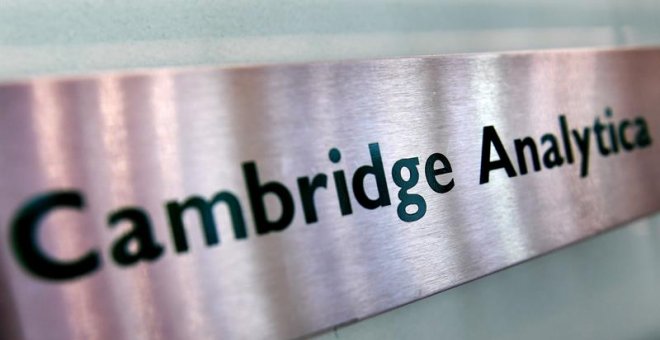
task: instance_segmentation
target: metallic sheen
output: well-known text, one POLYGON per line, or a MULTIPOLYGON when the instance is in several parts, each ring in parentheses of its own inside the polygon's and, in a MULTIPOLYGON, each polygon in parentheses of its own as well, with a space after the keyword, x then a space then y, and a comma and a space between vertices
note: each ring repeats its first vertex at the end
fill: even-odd
POLYGON ((175 339, 233 338, 287 338, 303 336, 366 317, 439 292, 585 238, 660 209, 660 49, 554 51, 464 55, 360 61, 207 69, 160 70, 69 79, 39 79, 0 85, 0 291, 0 325, 8 325, 13 335, 30 339, 162 338, 175 339), (649 148, 603 157, 591 146, 589 176, 580 178, 579 163, 508 178, 503 171, 493 172, 489 183, 479 185, 482 127, 493 124, 513 158, 512 140, 526 136, 538 137, 549 132, 559 136, 558 116, 564 114, 572 128, 591 126, 607 106, 615 111, 609 122, 643 116, 655 141, 649 148), (9 235, 11 217, 26 200, 45 191, 73 188, 85 193, 85 211, 65 210, 48 217, 37 239, 50 254, 66 260, 92 248, 100 250, 103 268, 90 275, 64 282, 42 280, 26 272, 12 255, 9 235), (352 196, 353 215, 340 215, 333 182, 317 194, 318 223, 305 224, 295 178, 344 169, 349 183, 356 168, 369 162, 368 143, 379 142, 393 205, 372 210, 361 208, 352 196), (173 248, 164 202, 196 195, 208 197, 224 189, 238 194, 248 228, 248 239, 234 240, 227 210, 216 209, 221 245, 209 247, 204 242, 196 215, 187 216, 190 251, 178 255, 173 248), (256 161, 262 182, 276 180, 285 184, 294 196, 296 214, 293 222, 284 232, 256 235, 240 166, 245 161, 256 161), (107 213, 125 206, 140 206, 149 212, 157 239, 166 249, 160 258, 124 268, 111 261, 111 245, 129 226, 108 227, 107 213), (397 218, 398 188, 392 182, 392 162, 408 157, 420 157, 420 183, 412 190, 426 198, 427 214, 417 222, 407 223, 397 218), (456 186, 446 194, 434 193, 424 183, 423 160, 436 151, 449 157, 456 186), (327 152, 335 146, 343 153, 339 164, 330 163, 327 152))

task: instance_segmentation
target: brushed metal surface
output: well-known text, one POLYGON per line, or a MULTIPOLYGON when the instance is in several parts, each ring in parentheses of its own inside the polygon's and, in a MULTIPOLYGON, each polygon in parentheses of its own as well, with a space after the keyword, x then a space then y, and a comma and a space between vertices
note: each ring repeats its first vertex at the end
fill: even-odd
MULTIPOLYGON (((660 155, 656 140, 649 147, 604 157, 591 145, 588 176, 580 177, 580 162, 511 178, 502 170, 491 172, 489 183, 479 184, 483 127, 493 125, 513 158, 513 139, 530 136, 537 140, 546 132, 560 136, 558 117, 564 114, 572 129, 592 126, 596 117, 609 122, 644 117, 652 139, 660 136, 660 49, 524 52, 195 70, 166 70, 71 79, 38 79, 0 86, 0 160, 1 282, 12 293, 1 303, 3 323, 19 323, 13 334, 30 339, 147 338, 188 339, 211 338, 286 338, 303 336, 390 309, 512 265, 660 209, 660 155), (91 249, 97 249, 102 263, 97 271, 68 281, 45 280, 26 271, 12 250, 11 226, 17 210, 33 197, 48 191, 75 189, 85 194, 85 208, 81 211, 63 209, 45 219, 36 240, 56 259, 72 259, 91 249), (186 215, 189 252, 176 253, 164 203, 196 195, 207 198, 225 189, 238 196, 247 227, 247 239, 235 239, 226 208, 214 209, 221 243, 208 247, 194 212, 186 215), (291 190, 295 208, 293 222, 283 231, 257 235, 241 166, 246 161, 257 162, 262 183, 278 180, 291 190), (344 169, 348 184, 357 168, 370 162, 368 145, 378 141, 392 205, 371 210, 360 207, 351 190, 352 214, 342 217, 331 172, 344 169), (149 214, 156 239, 165 249, 159 258, 124 267, 112 261, 112 245, 130 226, 108 227, 108 213, 127 206, 143 207, 149 214), (413 223, 397 218, 399 188, 393 183, 391 169, 396 160, 419 156, 420 181, 411 192, 422 194, 427 206, 426 215, 413 223), (455 187, 443 195, 431 190, 424 180, 424 160, 433 153, 442 153, 450 160, 455 187), (316 192, 318 223, 305 223, 296 178, 319 173, 329 175, 327 189, 316 192), (335 165, 327 156, 333 146, 341 151, 341 160, 335 165), (613 109, 612 118, 603 118, 606 106, 613 109)), ((266 200, 268 211, 275 217, 281 209, 276 200, 266 200)))

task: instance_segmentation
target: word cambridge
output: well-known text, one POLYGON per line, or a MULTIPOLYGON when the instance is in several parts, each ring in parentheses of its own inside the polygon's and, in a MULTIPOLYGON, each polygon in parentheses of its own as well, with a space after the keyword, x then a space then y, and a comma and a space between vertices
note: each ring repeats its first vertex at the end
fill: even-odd
MULTIPOLYGON (((422 160, 418 157, 397 159, 387 174, 384 167, 379 142, 367 145, 371 162, 360 167, 348 178, 344 170, 336 169, 329 175, 324 173, 298 177, 295 192, 278 181, 261 179, 256 161, 242 163, 243 176, 257 235, 286 230, 293 220, 296 210, 294 195, 299 198, 305 222, 311 225, 319 220, 316 208, 316 200, 336 199, 341 216, 352 215, 354 208, 351 197, 364 209, 376 209, 389 206, 393 203, 389 193, 388 173, 397 188, 397 215, 404 223, 421 220, 427 210, 426 200, 421 194, 410 192, 420 183, 420 176, 433 193, 442 194, 450 192, 455 186, 450 160, 442 153, 434 153, 422 160), (264 202, 267 195, 277 200, 281 208, 276 216, 269 215, 264 202), (335 194, 325 191, 333 185, 335 194)), ((590 155, 597 153, 605 157, 648 147, 652 142, 647 123, 642 117, 614 122, 612 109, 606 108, 602 117, 596 117, 593 126, 571 129, 564 115, 558 118, 558 133, 547 133, 537 139, 530 137, 516 139, 506 147, 494 126, 483 127, 479 184, 489 183, 491 173, 503 172, 509 177, 555 168, 574 163, 579 164, 579 174, 583 177, 588 176, 590 155)), ((81 249, 78 258, 63 260, 48 254, 38 241, 38 232, 46 217, 65 209, 73 209, 82 214, 86 214, 84 194, 75 190, 47 192, 31 199, 16 212, 10 227, 10 240, 14 255, 23 268, 37 277, 53 280, 67 280, 91 274, 102 267, 102 251, 98 249, 81 249)), ((249 238, 243 211, 245 205, 235 193, 224 190, 209 199, 195 195, 179 200, 166 201, 163 205, 174 249, 178 254, 189 251, 186 229, 197 227, 184 223, 184 214, 197 214, 207 246, 219 245, 220 240, 214 215, 214 206, 223 205, 230 216, 235 239, 241 240, 249 238)), ((129 231, 117 238, 108 248, 109 257, 119 266, 131 266, 143 261, 154 261, 163 255, 166 247, 155 238, 149 214, 143 208, 132 206, 111 211, 107 216, 107 224, 111 229, 121 224, 130 225, 129 231)), ((333 147, 328 154, 329 161, 334 164, 341 163, 341 151, 333 147)))

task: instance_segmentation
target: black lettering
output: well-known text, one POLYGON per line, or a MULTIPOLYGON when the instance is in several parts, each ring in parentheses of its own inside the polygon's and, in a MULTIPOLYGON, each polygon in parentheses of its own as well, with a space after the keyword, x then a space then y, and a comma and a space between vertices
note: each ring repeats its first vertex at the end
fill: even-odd
POLYGON ((621 142, 623 149, 627 151, 633 150, 635 146, 635 144, 629 141, 626 137, 625 131, 628 126, 630 126, 630 122, 627 120, 623 120, 619 126, 619 138, 621 142))
POLYGON ((369 147, 372 165, 364 165, 357 169, 353 177, 353 191, 358 202, 364 207, 368 209, 375 209, 379 207, 387 206, 391 204, 381 156, 378 143, 371 143, 369 147), (364 180, 367 175, 373 175, 376 181, 378 193, 378 198, 372 199, 366 194, 366 190, 364 187, 364 180))
POLYGON ((559 119, 561 128, 562 141, 564 146, 566 155, 566 159, 569 164, 572 164, 574 159, 573 156, 572 143, 571 145, 570 138, 569 129, 565 115, 560 115, 559 119))
POLYGON ((640 117, 634 120, 636 125, 637 125, 638 129, 637 133, 635 138, 637 146, 643 148, 651 145, 652 141, 648 128, 646 121, 640 117))
POLYGON ((616 135, 615 128, 614 124, 609 124, 608 129, 609 127, 610 143, 611 147, 612 147, 611 151, 616 154, 619 150, 617 137, 616 135))
POLYGON ((321 188, 327 188, 327 176, 324 174, 317 174, 311 182, 308 177, 302 177, 297 179, 301 199, 305 217, 306 223, 313 223, 318 221, 314 199, 314 193, 316 189, 321 188))
POLYGON ((590 130, 587 126, 583 131, 583 135, 582 137, 576 129, 572 131, 573 135, 581 155, 581 177, 586 177, 588 173, 589 161, 589 145, 590 137, 589 139, 590 130))
POLYGON ((417 168, 419 162, 418 158, 410 158, 408 159, 401 159, 394 163, 392 170, 392 174, 394 182, 400 189, 398 193, 398 198, 400 199, 400 203, 397 208, 397 214, 402 221, 409 222, 417 221, 425 215, 426 209, 426 204, 424 199, 421 195, 408 193, 408 190, 413 188, 418 183, 419 175, 417 168), (415 213, 408 213, 405 209, 411 205, 416 206, 415 213), (408 170, 409 176, 408 180, 404 179, 402 173, 404 168, 408 170))
POLYGON ((258 235, 259 234, 265 234, 274 231, 280 231, 286 229, 293 219, 295 210, 293 199, 287 188, 281 183, 274 181, 260 184, 256 165, 254 162, 243 163, 243 169, 247 188, 258 235), (264 195, 269 194, 276 196, 283 207, 280 216, 272 221, 268 218, 264 201, 264 195))
MULTIPOLYGON (((340 209, 342 216, 344 216, 352 214, 352 208, 350 200, 349 193, 345 176, 344 172, 341 170, 333 172, 333 176, 337 193, 340 209)), ((332 148, 329 152, 329 158, 334 164, 338 163, 341 159, 341 155, 340 151, 336 148, 332 148)))
POLYGON ((596 136, 597 143, 597 147, 602 156, 606 156, 610 154, 610 150, 609 149, 605 147, 604 142, 602 136, 602 132, 604 129, 604 127, 600 122, 598 118, 596 118, 594 124, 594 132, 596 136))
POLYGON ((441 193, 445 193, 450 191, 454 186, 454 181, 453 177, 447 184, 442 184, 437 180, 437 176, 452 173, 451 165, 448 159, 442 154, 438 153, 434 153, 428 157, 426 162, 425 167, 426 180, 430 188, 436 192, 441 193), (443 166, 440 168, 435 168, 435 163, 440 162, 443 166))
POLYGON ((146 212, 136 208, 125 208, 110 214, 108 219, 110 227, 114 227, 124 220, 132 223, 132 229, 117 240, 112 247, 112 257, 119 265, 126 266, 134 264, 141 260, 153 260, 158 258, 163 252, 163 247, 155 241, 152 231, 150 220, 146 212), (131 251, 130 247, 132 243, 136 245, 136 250, 131 251))
MULTIPOLYGON (((615 153, 618 153, 619 149, 617 136, 615 131, 615 127, 613 123, 609 123, 608 127, 609 131, 610 139, 610 144, 612 148, 611 152, 615 153)), ((612 117, 613 113, 612 109, 610 107, 606 107, 605 110, 605 116, 609 118, 610 117, 612 117)))
POLYGON ((480 185, 489 182, 489 172, 495 170, 504 168, 509 178, 510 177, 515 177, 516 173, 514 168, 494 127, 492 126, 487 126, 483 128, 480 176, 480 185), (490 161, 490 156, 491 144, 494 148, 499 158, 495 161, 490 161))
POLYGON ((166 204, 171 230, 176 251, 179 252, 185 252, 189 249, 183 219, 184 211, 191 208, 196 209, 200 216, 207 246, 218 245, 220 242, 212 209, 215 204, 222 202, 226 203, 229 210, 232 221, 234 233, 236 239, 243 239, 248 238, 241 206, 236 196, 228 192, 219 192, 210 202, 200 197, 196 196, 190 197, 182 204, 175 201, 171 201, 166 204))
POLYGON ((11 225, 11 237, 13 251, 19 262, 28 272, 45 279, 54 280, 68 280, 92 273, 101 265, 99 254, 95 251, 90 251, 72 261, 66 261, 56 260, 44 253, 39 244, 37 235, 43 218, 54 210, 65 208, 73 208, 80 211, 84 206, 84 200, 82 195, 75 191, 57 191, 40 195, 30 201, 19 210, 11 225))
POLYGON ((349 192, 344 172, 342 171, 336 171, 332 173, 334 179, 338 197, 340 209, 342 216, 344 216, 352 214, 352 206, 350 201, 349 192))
POLYGON ((541 144, 548 142, 550 143, 550 147, 544 152, 543 159, 544 166, 547 168, 552 168, 556 166, 560 166, 563 164, 564 160, 561 155, 561 153, 559 149, 558 142, 555 136, 551 134, 544 134, 541 139, 541 144))
POLYGON ((519 167, 519 172, 522 176, 527 173, 527 165, 524 150, 526 146, 529 150, 530 154, 534 171, 540 171, 541 167, 538 153, 536 145, 534 141, 531 137, 526 137, 522 139, 518 139, 514 140, 515 149, 519 167))

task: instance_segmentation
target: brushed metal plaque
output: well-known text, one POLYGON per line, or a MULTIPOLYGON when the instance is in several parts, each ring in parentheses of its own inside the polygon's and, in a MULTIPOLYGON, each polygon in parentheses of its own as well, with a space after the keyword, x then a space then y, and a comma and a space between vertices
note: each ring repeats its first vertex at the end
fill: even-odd
POLYGON ((158 70, 67 79, 45 78, 0 85, 0 253, 1 323, 11 335, 30 339, 163 338, 174 339, 299 337, 358 320, 447 289, 577 241, 660 209, 660 49, 548 51, 209 69, 158 70))

